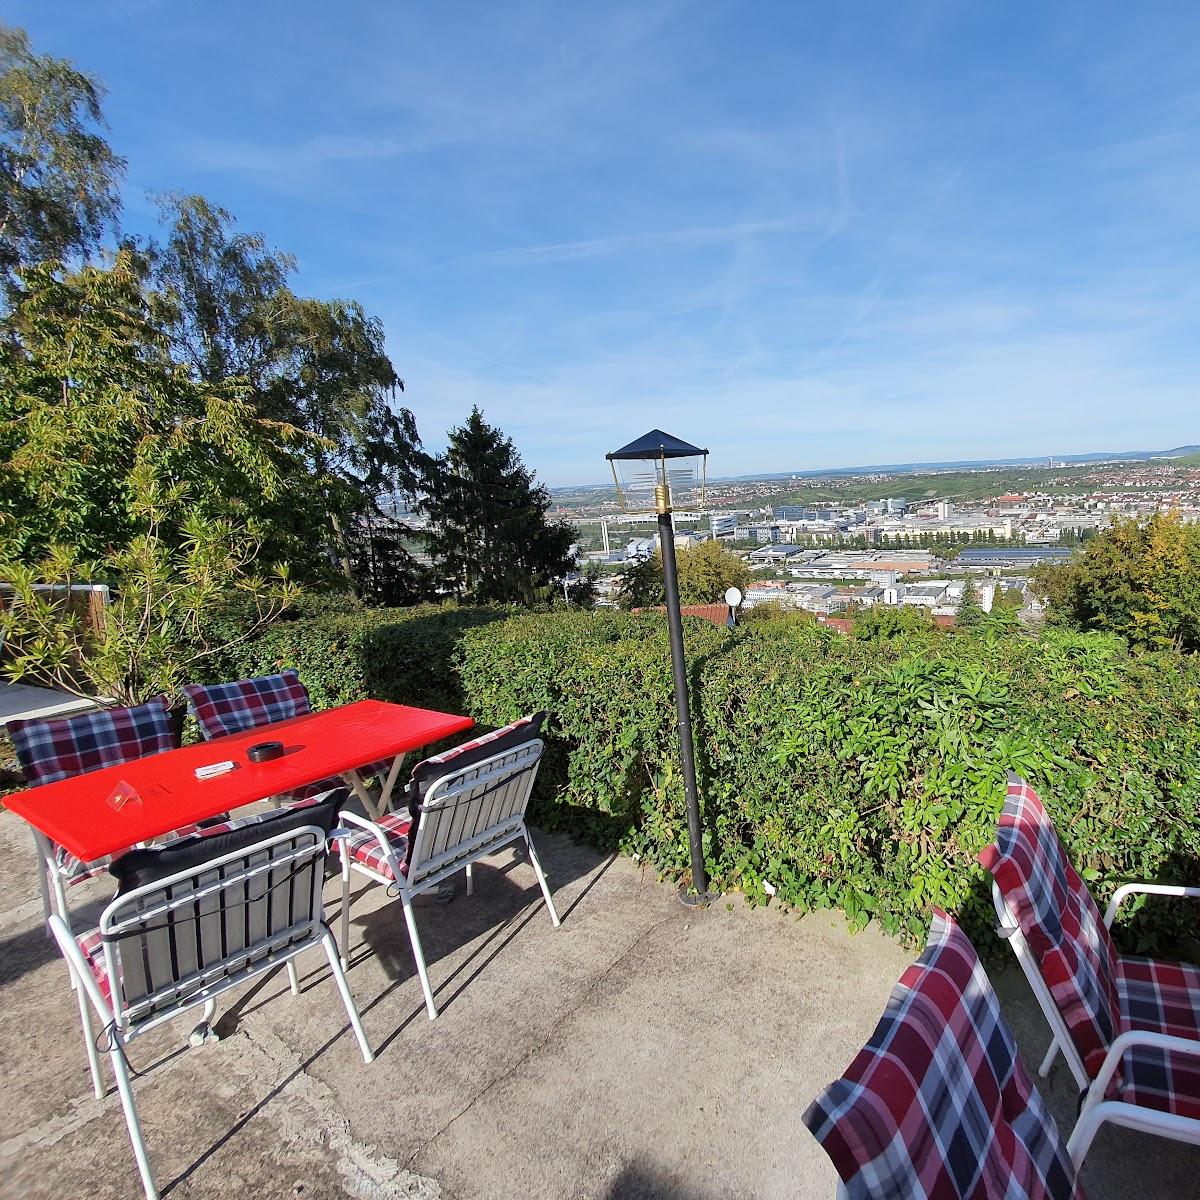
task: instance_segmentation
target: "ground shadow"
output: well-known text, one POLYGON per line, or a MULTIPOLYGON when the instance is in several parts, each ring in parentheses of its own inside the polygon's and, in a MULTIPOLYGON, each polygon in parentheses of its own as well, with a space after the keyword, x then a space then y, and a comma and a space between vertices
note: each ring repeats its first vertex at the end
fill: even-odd
MULTIPOLYGON (((529 868, 522 843, 474 865, 474 895, 466 896, 463 875, 455 876, 453 900, 443 904, 431 893, 413 903, 417 925, 439 1010, 449 1004, 503 952, 531 920, 550 921, 539 886, 529 868), (470 954, 447 976, 437 970, 437 964, 476 942, 470 954), (522 875, 520 882, 513 876, 518 870, 522 875)), ((390 980, 400 983, 415 976, 416 971, 401 904, 396 899, 379 904, 380 885, 354 875, 350 894, 351 934, 349 944, 342 948, 352 967, 370 956, 377 960, 390 980)), ((562 921, 566 923, 576 906, 616 858, 565 837, 550 837, 531 831, 562 921), (578 896, 565 906, 558 897, 571 883, 592 875, 578 896)))
POLYGON ((728 1200, 728 1192, 714 1188, 699 1188, 694 1181, 683 1178, 680 1173, 663 1169, 645 1162, 632 1162, 624 1165, 603 1194, 604 1200, 728 1200))

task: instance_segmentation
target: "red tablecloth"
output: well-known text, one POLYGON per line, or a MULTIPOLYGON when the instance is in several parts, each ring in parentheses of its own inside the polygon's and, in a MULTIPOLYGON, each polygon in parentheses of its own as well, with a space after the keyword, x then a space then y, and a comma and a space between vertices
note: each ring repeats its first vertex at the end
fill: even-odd
POLYGON ((6 796, 5 805, 85 863, 112 854, 209 817, 412 750, 472 727, 472 718, 372 700, 363 701, 151 756, 6 796), (285 743, 284 757, 260 764, 249 763, 246 748, 269 739, 285 743), (195 778, 195 768, 227 760, 236 762, 235 770, 204 781, 195 778), (117 808, 111 799, 121 783, 130 785, 139 797, 117 808))

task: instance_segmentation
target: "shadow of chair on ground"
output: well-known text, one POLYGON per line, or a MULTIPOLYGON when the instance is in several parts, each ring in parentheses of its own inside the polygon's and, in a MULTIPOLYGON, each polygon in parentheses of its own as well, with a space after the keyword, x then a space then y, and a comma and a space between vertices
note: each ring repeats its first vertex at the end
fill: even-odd
POLYGON ((603 1193, 603 1200, 719 1200, 729 1195, 725 1190, 698 1186, 695 1181, 682 1179, 674 1172, 670 1172, 645 1161, 636 1161, 625 1164, 603 1193))
MULTIPOLYGON (((433 892, 417 898, 413 907, 439 1011, 443 1011, 506 950, 531 922, 551 920, 523 846, 518 843, 474 864, 474 895, 466 896, 463 875, 455 876, 453 898, 445 903, 433 892), (476 942, 469 954, 448 973, 438 970, 438 964, 476 942)), ((352 968, 371 958, 379 962, 385 975, 397 985, 416 978, 416 969, 400 900, 382 900, 382 886, 354 876, 350 894, 350 944, 343 949, 352 968)), ((568 937, 572 913, 615 861, 615 853, 603 853, 564 837, 531 831, 549 881, 562 924, 561 933, 568 937), (582 890, 571 886, 586 878, 582 890)), ((415 991, 415 1007, 424 1003, 415 991)))

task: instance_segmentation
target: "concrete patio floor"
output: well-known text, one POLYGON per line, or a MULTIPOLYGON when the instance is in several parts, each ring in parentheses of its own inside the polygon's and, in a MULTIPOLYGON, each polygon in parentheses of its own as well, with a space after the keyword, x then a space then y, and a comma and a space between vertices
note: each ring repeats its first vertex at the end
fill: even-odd
MULTIPOLYGON (((131 1047, 135 1092, 159 1186, 170 1197, 498 1198, 531 1195, 544 1199, 657 1197, 697 1200, 773 1197, 831 1200, 834 1171, 798 1119, 811 1097, 844 1068, 874 1025, 911 953, 874 930, 852 936, 832 913, 798 918, 775 910, 751 910, 735 899, 695 913, 630 860, 607 858, 560 837, 536 837, 564 923, 552 929, 527 862, 508 851, 476 869, 476 895, 422 906, 418 918, 442 1015, 433 1023, 425 1015, 400 912, 377 888, 357 892, 353 905, 350 983, 378 1058, 363 1066, 320 952, 301 959, 302 995, 292 998, 282 971, 248 987, 219 1009, 219 1043, 188 1050, 183 1023, 150 1035, 131 1047)), ((91 1095, 76 1006, 56 949, 41 931, 30 836, 17 817, 0 811, 0 1197, 135 1197, 141 1194, 115 1090, 98 1102, 91 1095)), ((1113 1129, 1102 1134, 1084 1170, 1090 1199, 1165 1200, 1200 1196, 1200 1150, 1113 1129)), ((1047 1039, 1041 1019, 1020 976, 1009 967, 993 975, 1028 1062, 1036 1063, 1047 1039)), ((1060 1067, 1044 1090, 1062 1127, 1069 1130, 1075 1107, 1068 1073, 1060 1067)), ((112 882, 104 879, 74 890, 73 903, 93 918, 112 882)), ((338 886, 327 887, 328 913, 336 917, 338 886)))

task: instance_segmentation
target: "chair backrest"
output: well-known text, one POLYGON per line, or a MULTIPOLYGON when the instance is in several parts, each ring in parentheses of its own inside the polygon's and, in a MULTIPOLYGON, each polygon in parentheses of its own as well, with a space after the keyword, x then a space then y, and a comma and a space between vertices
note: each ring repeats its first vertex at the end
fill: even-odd
POLYGON ((484 847, 508 837, 523 820, 545 744, 535 737, 435 779, 418 808, 415 823, 408 840, 407 880, 414 885, 425 878, 452 868, 454 864, 469 859, 484 847))
POLYGON ((118 896, 102 914, 100 926, 115 1015, 123 1027, 156 1023, 197 1000, 199 993, 212 994, 274 965, 274 956, 290 948, 315 942, 322 935, 326 834, 312 824, 269 837, 118 896))
POLYGON ((307 714, 312 711, 310 698, 296 670, 288 668, 277 674, 213 685, 185 685, 183 690, 188 699, 189 707, 206 740, 307 714))
POLYGON ((1008 908, 1018 924, 1090 1078, 1096 1074, 1113 1039, 1120 1033, 1117 952, 1100 913, 1083 880, 1069 861, 1052 822, 1037 793, 1015 773, 1010 778, 995 843, 981 851, 979 861, 990 872, 1008 908))
POLYGON ((892 1200, 899 1197, 937 1197, 941 1200, 978 1200, 982 1197, 1020 1197, 1024 1200, 1082 1200, 1083 1195, 1056 1126, 1025 1069, 989 981, 968 938, 951 918, 936 909, 926 949, 895 986, 880 1024, 844 1074, 813 1102, 802 1119, 832 1159, 851 1200, 892 1200))
POLYGON ((34 787, 175 748, 180 744, 174 728, 167 696, 159 696, 137 706, 108 708, 53 720, 13 720, 6 725, 28 785, 34 787))

